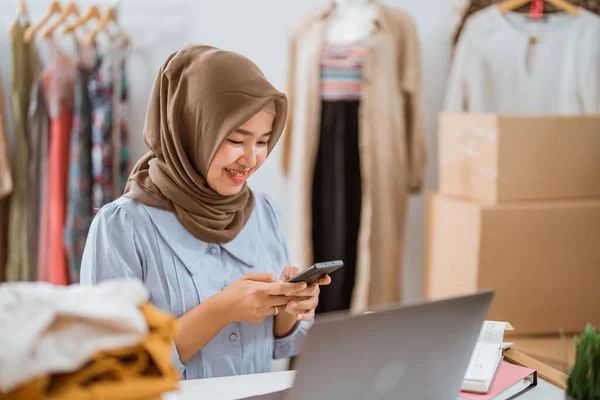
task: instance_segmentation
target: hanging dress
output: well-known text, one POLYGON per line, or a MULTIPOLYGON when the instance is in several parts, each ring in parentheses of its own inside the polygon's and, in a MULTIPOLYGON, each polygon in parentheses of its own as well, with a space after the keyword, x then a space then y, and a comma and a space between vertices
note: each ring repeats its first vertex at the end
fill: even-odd
POLYGON ((321 313, 349 309, 354 288, 357 254, 357 244, 361 211, 361 180, 359 146, 359 107, 361 92, 362 70, 363 60, 367 53, 366 45, 358 43, 347 46, 325 45, 321 53, 321 118, 319 144, 314 172, 312 196, 312 231, 314 262, 322 262, 332 260, 344 260, 344 267, 335 272, 331 285, 322 287, 317 312, 321 313))
POLYGON ((78 57, 74 96, 74 114, 70 146, 70 157, 68 187, 68 201, 64 240, 69 266, 69 276, 71 282, 79 282, 79 275, 84 247, 93 216, 92 207, 92 172, 91 165, 92 143, 92 111, 88 88, 90 77, 94 71, 96 60, 95 46, 80 45, 78 49, 78 57))
POLYGON ((129 50, 128 45, 121 35, 111 42, 109 50, 112 53, 110 58, 114 59, 113 63, 113 80, 114 84, 113 97, 112 129, 113 173, 114 180, 113 187, 113 198, 117 198, 123 195, 129 174, 130 170, 129 123, 130 115, 129 92, 129 79, 127 71, 129 50))
POLYGON ((115 53, 110 49, 98 57, 97 64, 89 79, 88 90, 92 108, 92 173, 93 177, 92 188, 92 207, 95 212, 114 199, 113 176, 113 104, 115 53))
POLYGON ((24 41, 24 34, 29 24, 22 25, 17 20, 12 31, 13 83, 11 96, 14 121, 15 149, 14 169, 14 187, 10 202, 8 237, 8 258, 6 266, 6 281, 26 281, 32 279, 31 274, 29 247, 29 233, 28 210, 29 201, 28 186, 28 175, 29 153, 27 118, 29 106, 31 88, 36 77, 37 63, 37 56, 33 43, 24 41))
POLYGON ((59 47, 51 38, 47 41, 50 52, 49 61, 44 73, 44 82, 50 119, 50 140, 46 192, 42 223, 40 243, 41 247, 38 256, 40 272, 40 279, 56 285, 66 285, 71 283, 69 278, 66 253, 64 242, 64 232, 66 216, 70 140, 73 121, 75 66, 73 62, 59 47))
POLYGON ((38 258, 40 227, 42 216, 42 207, 45 202, 45 190, 48 166, 49 144, 49 118, 43 81, 43 64, 40 59, 40 64, 31 90, 28 117, 28 129, 30 158, 29 163, 29 222, 30 226, 29 241, 32 280, 37 280, 38 274, 37 262, 38 258))
POLYGON ((124 191, 130 171, 129 125, 130 114, 129 91, 129 79, 127 71, 127 58, 128 54, 126 49, 122 49, 119 64, 119 68, 120 72, 119 76, 118 101, 118 129, 119 151, 118 166, 119 164, 117 188, 115 195, 116 198, 122 195, 124 191))

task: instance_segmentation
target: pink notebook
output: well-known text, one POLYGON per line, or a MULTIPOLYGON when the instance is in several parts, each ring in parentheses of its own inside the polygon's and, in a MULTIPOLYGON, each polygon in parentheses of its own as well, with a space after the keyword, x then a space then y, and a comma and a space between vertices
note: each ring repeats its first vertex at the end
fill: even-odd
POLYGON ((533 386, 537 385, 537 371, 532 369, 519 366, 503 361, 492 384, 488 393, 483 394, 464 392, 459 392, 459 398, 467 400, 498 400, 509 399, 523 392, 533 386))

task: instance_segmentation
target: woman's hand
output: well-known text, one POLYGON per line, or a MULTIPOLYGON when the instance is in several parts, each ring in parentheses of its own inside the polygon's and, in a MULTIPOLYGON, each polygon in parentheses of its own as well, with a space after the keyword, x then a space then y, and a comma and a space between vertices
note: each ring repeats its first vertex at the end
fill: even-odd
MULTIPOLYGON (((292 294, 294 298, 290 299, 285 308, 286 313, 293 316, 295 320, 312 320, 315 315, 315 310, 319 302, 320 286, 323 285, 329 285, 331 282, 331 278, 327 275, 303 289, 292 294)), ((281 280, 284 282, 301 271, 295 267, 285 267, 281 275, 281 280)))
POLYGON ((290 296, 297 292, 301 292, 307 287, 306 283, 292 283, 278 282, 272 274, 268 273, 264 273, 253 272, 245 275, 232 283, 217 295, 220 301, 222 311, 226 316, 227 320, 231 322, 242 322, 259 323, 263 321, 265 317, 276 314, 279 310, 287 305, 290 300, 290 296), (276 311, 275 306, 280 308, 276 311))

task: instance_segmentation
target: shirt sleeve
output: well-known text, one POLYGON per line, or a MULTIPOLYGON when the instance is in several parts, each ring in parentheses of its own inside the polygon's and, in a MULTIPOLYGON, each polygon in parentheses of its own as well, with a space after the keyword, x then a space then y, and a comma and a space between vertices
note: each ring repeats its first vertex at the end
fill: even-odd
POLYGON ((467 81, 468 73, 467 69, 469 62, 470 53, 472 50, 470 44, 470 38, 473 33, 472 25, 467 21, 464 29, 458 41, 450 69, 447 90, 445 96, 443 110, 446 112, 469 112, 468 99, 467 81))
MULTIPOLYGON (((103 207, 94 218, 89 231, 82 259, 80 278, 80 284, 94 284, 113 279, 126 277, 137 278, 145 282, 144 277, 144 261, 142 248, 136 232, 132 218, 121 205, 112 203, 103 207)), ((172 342, 172 348, 171 361, 183 377, 186 367, 181 361, 174 342, 172 342)))
POLYGON ((95 284, 107 280, 125 277, 132 277, 144 281, 142 252, 140 243, 135 232, 133 222, 127 212, 119 205, 112 203, 102 208, 95 217, 90 227, 82 258, 80 284, 95 284))
MULTIPOLYGON (((287 336, 274 339, 273 358, 276 359, 288 358, 299 354, 305 338, 310 328, 313 324, 313 321, 301 321, 296 324, 294 328, 287 336)), ((268 196, 264 195, 266 201, 274 231, 278 240, 280 252, 280 258, 285 261, 282 270, 286 265, 291 265, 288 246, 285 236, 281 213, 280 213, 272 200, 268 196)))
POLYGON ((598 22, 597 17, 593 15, 595 29, 591 29, 591 35, 582 35, 579 41, 581 58, 579 80, 579 94, 581 106, 581 113, 586 114, 594 114, 600 112, 600 46, 597 39, 600 35, 600 22, 598 22))

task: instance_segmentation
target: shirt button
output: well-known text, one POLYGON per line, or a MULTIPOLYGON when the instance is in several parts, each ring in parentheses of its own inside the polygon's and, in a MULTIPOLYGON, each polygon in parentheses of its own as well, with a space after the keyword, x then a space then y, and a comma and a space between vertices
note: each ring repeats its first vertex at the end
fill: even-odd
POLYGON ((210 249, 210 253, 214 255, 217 253, 217 249, 215 247, 211 247, 210 249))
POLYGON ((235 333, 231 333, 229 336, 229 337, 231 341, 235 341, 237 338, 237 334, 235 333))

